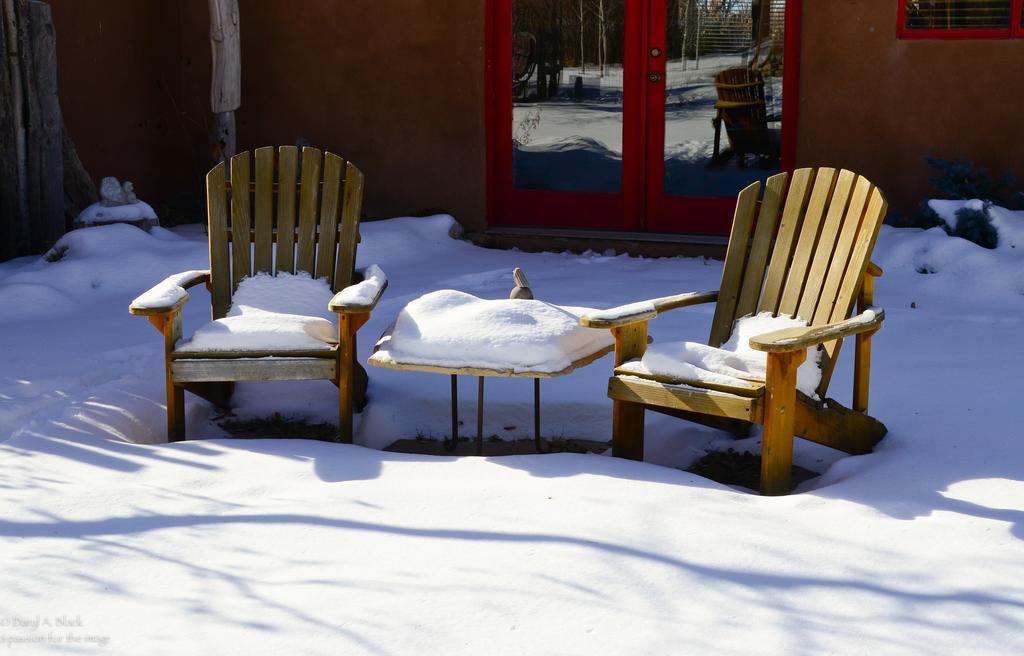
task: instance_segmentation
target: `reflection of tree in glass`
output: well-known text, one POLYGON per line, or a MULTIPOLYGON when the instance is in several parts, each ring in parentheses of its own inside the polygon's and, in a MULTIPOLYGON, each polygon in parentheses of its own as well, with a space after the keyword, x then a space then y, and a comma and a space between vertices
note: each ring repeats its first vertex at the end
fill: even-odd
POLYGON ((584 73, 589 65, 595 65, 603 75, 608 64, 622 64, 624 5, 624 0, 516 0, 513 15, 513 32, 530 32, 541 42, 547 42, 551 60, 561 67, 578 67, 584 73))
POLYGON ((770 59, 777 51, 781 54, 786 0, 666 0, 668 24, 666 50, 670 57, 680 57, 685 71, 689 59, 697 60, 698 66, 702 56, 718 54, 740 54, 750 63, 770 59))

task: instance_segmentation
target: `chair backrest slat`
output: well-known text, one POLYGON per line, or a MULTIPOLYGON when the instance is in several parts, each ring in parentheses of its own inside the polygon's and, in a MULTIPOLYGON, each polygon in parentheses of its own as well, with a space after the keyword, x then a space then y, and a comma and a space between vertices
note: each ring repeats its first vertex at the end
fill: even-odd
POLYGON ((723 276, 708 344, 716 347, 728 339, 735 314, 735 309, 740 293, 748 250, 748 245, 758 205, 760 182, 755 182, 739 192, 723 272, 723 276))
POLYGON ((813 320, 826 275, 832 260, 851 197, 857 175, 847 170, 842 170, 837 176, 833 192, 807 274, 806 279, 795 314, 809 322, 813 320))
POLYGON ((361 213, 364 182, 364 177, 361 171, 350 162, 347 162, 343 195, 343 202, 335 278, 335 290, 337 291, 351 284, 355 264, 357 243, 359 239, 359 221, 361 213))
POLYGON ((255 216, 254 264, 253 269, 254 273, 273 273, 273 206, 274 184, 274 147, 263 147, 255 150, 255 191, 254 196, 255 216))
MULTIPOLYGON (((867 180, 849 171, 798 169, 788 178, 782 173, 767 180, 751 241, 751 234, 758 193, 757 185, 749 186, 738 195, 736 216, 726 256, 719 301, 713 322, 709 344, 716 347, 728 339, 736 319, 758 312, 770 312, 779 316, 799 316, 815 326, 844 320, 852 313, 887 207, 881 192, 867 180)), ((823 344, 822 380, 817 393, 825 395, 842 341, 823 344)))
POLYGON ((295 260, 294 247, 295 239, 297 182, 298 170, 298 149, 293 146, 284 146, 279 149, 278 174, 278 198, 276 266, 276 272, 295 273, 294 264, 295 260))
POLYGON ((310 148, 304 149, 301 168, 296 147, 286 146, 279 149, 261 148, 252 153, 240 153, 231 159, 231 181, 227 181, 227 165, 221 162, 207 174, 208 223, 214 319, 226 317, 234 290, 242 279, 257 273, 302 272, 325 279, 335 292, 351 283, 356 251, 364 178, 359 169, 339 156, 310 148))
POLYGON ((207 175, 207 194, 209 254, 212 282, 212 319, 224 318, 230 306, 232 290, 231 272, 228 233, 228 197, 226 193, 226 163, 220 162, 207 175))
POLYGON ((250 233, 251 229, 250 156, 249 152, 243 152, 231 157, 231 175, 232 191, 230 197, 231 210, 232 270, 232 291, 242 279, 251 275, 251 244, 250 233))
POLYGON ((768 258, 777 228, 789 174, 780 173, 767 180, 745 269, 742 287, 734 315, 737 318, 754 313, 762 289, 768 258))
POLYGON ((836 244, 828 271, 824 275, 818 302, 811 320, 812 324, 818 325, 830 322, 842 279, 849 264, 856 235, 865 216, 866 205, 873 186, 867 179, 860 177, 856 181, 841 229, 838 233, 836 244))
POLYGON ((326 153, 324 157, 323 174, 324 181, 320 217, 320 224, 318 245, 317 250, 315 278, 331 278, 334 272, 338 229, 338 216, 341 199, 341 182, 345 164, 343 159, 331 153, 326 153))
POLYGON ((309 147, 304 147, 302 153, 298 239, 295 271, 313 274, 315 253, 316 225, 319 208, 320 186, 322 167, 322 154, 320 150, 309 147))
POLYGON ((777 312, 781 316, 795 316, 810 265, 821 230, 824 216, 828 208, 835 182, 836 170, 828 168, 820 168, 815 177, 815 182, 804 215, 797 242, 792 257, 777 312))
MULTIPOLYGON (((880 189, 873 188, 870 193, 867 208, 859 225, 847 267, 843 273, 835 303, 827 323, 843 320, 852 314, 882 223, 887 213, 888 205, 880 189)), ((823 345, 824 352, 822 360, 822 379, 818 389, 819 395, 823 396, 828 386, 841 346, 841 341, 833 341, 823 345)))
POLYGON ((757 313, 766 312, 776 313, 794 248, 803 219, 803 214, 815 176, 815 169, 799 169, 792 174, 784 208, 776 239, 758 306, 757 313))

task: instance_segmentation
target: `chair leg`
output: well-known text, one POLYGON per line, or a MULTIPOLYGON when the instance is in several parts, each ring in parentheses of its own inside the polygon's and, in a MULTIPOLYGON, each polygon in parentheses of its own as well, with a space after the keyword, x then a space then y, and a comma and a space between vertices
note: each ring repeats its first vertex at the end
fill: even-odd
POLYGON ((353 421, 354 401, 353 388, 354 352, 352 334, 349 328, 349 316, 343 314, 339 316, 341 325, 338 363, 337 367, 338 373, 337 385, 339 392, 339 442, 349 444, 353 443, 353 421))
POLYGON ((370 313, 339 313, 339 346, 337 370, 337 384, 339 392, 339 434, 338 441, 348 444, 353 443, 353 413, 356 399, 355 395, 356 343, 356 333, 370 318, 370 313))
POLYGON ((185 441, 184 387, 174 385, 169 379, 167 382, 167 438, 169 442, 185 441))
POLYGON ((761 493, 766 496, 786 495, 791 491, 791 479, 792 459, 796 413, 796 379, 797 369, 806 357, 806 350, 785 353, 769 353, 767 363, 761 472, 761 493))
POLYGON ((644 406, 633 402, 614 400, 613 407, 612 450, 613 456, 632 460, 643 461, 644 457, 644 406))
POLYGON ((718 114, 712 121, 714 128, 714 140, 712 160, 711 160, 713 164, 717 164, 721 156, 721 151, 720 144, 722 121, 721 110, 718 110, 718 114))
POLYGON ((164 339, 165 363, 165 380, 167 415, 167 441, 172 442, 183 441, 185 437, 184 387, 173 383, 171 368, 172 368, 171 354, 177 341, 181 336, 182 328, 180 311, 167 314, 155 315, 150 317, 150 322, 162 332, 164 339))

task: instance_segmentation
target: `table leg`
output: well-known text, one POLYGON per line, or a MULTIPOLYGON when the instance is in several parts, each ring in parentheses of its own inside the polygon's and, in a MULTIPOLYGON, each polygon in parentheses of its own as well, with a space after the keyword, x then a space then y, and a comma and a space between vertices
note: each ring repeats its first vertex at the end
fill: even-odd
POLYGON ((450 440, 445 440, 445 448, 450 451, 454 451, 457 447, 458 441, 458 396, 457 375, 451 374, 451 417, 452 427, 450 440))
POLYGON ((478 377, 478 395, 477 418, 477 427, 476 446, 477 456, 483 456, 483 415, 484 393, 484 376, 478 377))
POLYGON ((535 447, 538 453, 543 453, 544 451, 542 446, 540 430, 540 378, 534 378, 534 433, 535 447))

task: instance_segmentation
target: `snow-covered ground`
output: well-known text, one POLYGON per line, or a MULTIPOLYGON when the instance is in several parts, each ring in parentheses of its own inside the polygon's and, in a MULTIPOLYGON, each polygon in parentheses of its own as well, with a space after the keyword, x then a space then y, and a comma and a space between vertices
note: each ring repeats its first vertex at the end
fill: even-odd
MULTIPOLYGON (((797 462, 825 473, 788 498, 762 498, 677 470, 708 447, 733 443, 720 433, 666 418, 649 418, 648 464, 573 454, 480 459, 400 455, 374 450, 397 438, 447 433, 448 381, 444 376, 371 369, 370 406, 357 420, 357 446, 284 440, 201 439, 165 445, 161 341, 147 321, 125 311, 132 297, 174 272, 206 268, 206 243, 201 230, 103 226, 71 233, 60 261, 25 258, 0 264, 0 640, 13 653, 207 654, 1008 654, 1024 652, 1024 444, 1019 397, 1024 312, 1024 214, 993 212, 1002 242, 991 252, 940 231, 884 229, 874 259, 886 270, 876 293, 889 318, 874 342, 871 411, 888 425, 890 433, 871 456, 846 457, 798 442, 797 462)), ((448 237, 449 217, 366 223, 359 263, 382 265, 391 285, 360 341, 361 358, 403 305, 428 290, 451 288, 489 299, 508 295, 513 265, 523 267, 538 298, 562 305, 604 307, 676 292, 717 288, 720 262, 485 250, 448 237)), ((610 358, 543 385, 544 434, 601 439, 609 435, 611 405, 604 394, 610 358)), ((240 385, 238 415, 333 418, 337 399, 330 383, 240 385)), ((523 380, 489 380, 486 431, 504 437, 530 436, 531 386, 523 380)), ((712 307, 677 310, 651 324, 655 340, 706 338, 712 307)), ((190 436, 223 437, 206 404, 187 395, 190 436)), ((186 333, 208 319, 209 298, 199 286, 185 309, 186 333)), ((848 400, 852 378, 847 350, 829 395, 848 400)), ((473 380, 464 380, 463 414, 473 416, 473 380)))

